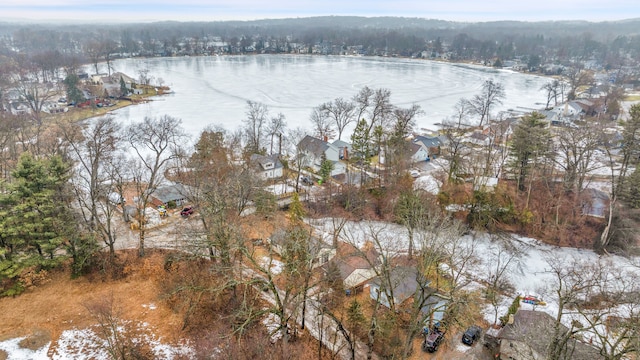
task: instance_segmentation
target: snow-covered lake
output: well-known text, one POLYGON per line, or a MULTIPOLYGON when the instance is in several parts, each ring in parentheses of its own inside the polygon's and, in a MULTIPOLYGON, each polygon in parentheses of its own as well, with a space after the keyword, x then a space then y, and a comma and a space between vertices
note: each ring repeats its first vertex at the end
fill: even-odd
POLYGON ((175 94, 162 96, 149 103, 129 107, 115 111, 115 116, 124 122, 140 120, 144 117, 168 115, 181 119, 188 132, 196 136, 205 126, 216 124, 228 129, 236 129, 245 117, 247 100, 267 104, 272 115, 283 113, 290 128, 310 128, 309 119, 312 108, 339 97, 350 98, 365 86, 390 89, 392 104, 406 108, 414 104, 420 105, 425 113, 417 119, 418 128, 430 128, 452 114, 455 103, 461 98, 469 98, 479 93, 484 81, 490 79, 505 85, 506 98, 503 105, 491 110, 495 113, 506 109, 539 108, 546 97, 539 88, 549 80, 542 77, 477 66, 410 59, 371 57, 286 55, 257 55, 253 56, 225 56, 135 59, 122 59, 114 62, 114 69, 138 79, 140 69, 148 69, 150 74, 170 86, 175 94))

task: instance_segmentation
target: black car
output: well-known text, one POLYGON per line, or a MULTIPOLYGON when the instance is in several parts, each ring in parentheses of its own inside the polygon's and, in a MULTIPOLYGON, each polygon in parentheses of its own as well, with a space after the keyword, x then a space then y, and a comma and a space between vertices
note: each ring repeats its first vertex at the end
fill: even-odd
POLYGON ((314 184, 313 180, 309 177, 305 176, 304 175, 301 179, 303 183, 310 186, 314 184))
POLYGON ((479 339, 482 331, 480 327, 478 326, 473 325, 466 330, 462 336, 462 342, 467 345, 471 346, 476 341, 479 339))
POLYGON ((429 334, 425 336, 425 339, 422 345, 423 351, 431 352, 435 352, 440 344, 444 338, 444 333, 438 329, 433 329, 429 334))

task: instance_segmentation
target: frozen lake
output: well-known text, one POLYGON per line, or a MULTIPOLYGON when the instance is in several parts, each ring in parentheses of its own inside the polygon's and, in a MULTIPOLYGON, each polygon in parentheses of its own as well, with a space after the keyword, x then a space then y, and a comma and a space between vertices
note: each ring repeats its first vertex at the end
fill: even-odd
POLYGON ((509 71, 462 64, 454 64, 412 59, 328 56, 272 55, 251 56, 190 57, 170 58, 122 59, 114 62, 115 70, 137 78, 140 69, 148 69, 150 75, 163 80, 176 93, 163 96, 150 103, 129 107, 116 111, 116 117, 124 122, 137 121, 146 116, 168 115, 182 119, 185 129, 194 136, 208 125, 220 125, 230 130, 237 128, 245 117, 247 100, 264 103, 269 107, 271 115, 283 113, 290 128, 301 127, 310 129, 309 118, 312 108, 338 97, 350 98, 365 86, 390 89, 392 103, 397 106, 408 107, 415 103, 421 106, 425 113, 417 119, 418 128, 435 129, 434 125, 453 113, 453 107, 460 98, 470 98, 479 92, 485 80, 491 79, 504 85, 506 92, 504 105, 491 111, 495 114, 499 110, 530 108, 540 108, 545 96, 540 89, 549 79, 509 71))

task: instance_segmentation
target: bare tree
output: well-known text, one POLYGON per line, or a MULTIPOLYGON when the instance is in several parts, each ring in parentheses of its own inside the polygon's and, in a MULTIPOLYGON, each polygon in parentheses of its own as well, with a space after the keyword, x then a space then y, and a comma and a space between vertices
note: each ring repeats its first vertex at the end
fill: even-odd
POLYGON ((508 248, 508 243, 498 236, 492 234, 491 236, 494 241, 501 242, 493 246, 490 252, 491 256, 486 263, 487 270, 484 274, 486 283, 485 296, 494 309, 494 324, 498 323, 498 313, 500 305, 501 294, 509 291, 514 287, 506 276, 511 270, 517 261, 519 254, 515 248, 508 248))
POLYGON ((84 126, 77 124, 60 124, 62 132, 72 151, 73 157, 78 165, 76 175, 72 178, 78 203, 84 219, 90 231, 96 232, 109 249, 110 258, 114 257, 115 251, 114 246, 116 239, 116 234, 112 220, 117 206, 121 205, 122 194, 114 186, 114 181, 110 176, 108 167, 116 157, 116 152, 120 150, 121 134, 121 126, 112 117, 101 117, 84 126), (110 194, 119 194, 115 198, 110 194))
POLYGON ((51 83, 42 83, 41 82, 25 79, 18 83, 17 90, 20 95, 25 101, 29 108, 30 112, 30 116, 35 122, 37 126, 42 126, 42 114, 45 110, 45 106, 57 93, 58 89, 51 83))
POLYGON ((246 147, 249 153, 260 153, 263 149, 263 144, 262 144, 265 128, 267 125, 269 110, 265 104, 254 102, 249 100, 247 103, 246 119, 243 120, 244 128, 243 128, 246 139, 246 147))
POLYGON ((134 180, 136 184, 139 202, 140 212, 139 241, 139 256, 145 256, 145 226, 147 207, 151 201, 151 197, 163 180, 165 171, 169 163, 178 156, 180 147, 184 145, 186 136, 181 126, 181 120, 165 115, 159 118, 152 118, 146 117, 142 122, 131 124, 127 130, 129 142, 135 153, 140 166, 138 173, 134 180))
POLYGON ((541 87, 541 90, 545 91, 546 95, 546 104, 544 108, 549 109, 552 99, 555 107, 558 103, 558 100, 560 84, 560 81, 556 79, 553 79, 541 87))
POLYGON ((286 128, 286 123, 284 114, 278 112, 278 115, 271 117, 269 123, 267 127, 268 134, 270 137, 270 154, 273 154, 274 141, 274 137, 278 136, 278 155, 281 155, 282 141, 282 137, 284 132, 286 128))
POLYGON ((483 84, 481 93, 473 97, 470 101, 470 103, 475 114, 480 116, 480 121, 479 126, 482 126, 484 122, 490 120, 490 112, 492 107, 502 104, 506 95, 504 87, 501 83, 495 82, 492 80, 486 80, 483 84))
POLYGON ((113 294, 109 295, 111 296, 84 304, 84 306, 97 323, 97 335, 104 341, 96 343, 108 353, 110 359, 116 360, 121 359, 150 359, 155 357, 144 336, 139 336, 131 324, 122 318, 122 309, 118 306, 113 294))
POLYGON ((576 258, 570 259, 555 257, 547 257, 548 271, 553 280, 548 283, 546 291, 557 303, 558 308, 555 318, 555 325, 552 331, 552 340, 548 348, 548 360, 567 360, 572 358, 574 348, 571 344, 571 340, 578 334, 587 330, 583 324, 575 320, 571 321, 568 330, 562 322, 572 315, 573 310, 590 294, 594 293, 598 285, 606 274, 605 268, 601 262, 591 264, 576 258))
POLYGON ((574 191, 576 195, 582 192, 589 173, 599 167, 594 157, 602 139, 602 127, 592 122, 589 122, 579 127, 562 127, 557 130, 555 140, 555 144, 557 155, 553 157, 556 163, 564 172, 564 179, 563 184, 567 192, 574 191))
POLYGON ((576 99, 578 89, 582 86, 592 84, 594 80, 592 72, 583 69, 581 65, 577 65, 570 68, 565 72, 564 77, 567 81, 569 88, 567 96, 567 100, 572 100, 576 99))
POLYGON ((413 127, 415 126, 417 116, 424 114, 424 112, 419 105, 415 104, 408 108, 395 108, 393 111, 393 116, 395 120, 393 127, 393 132, 395 136, 403 138, 403 139, 410 135, 413 131, 413 127))
POLYGON ((340 140, 345 128, 350 124, 358 120, 355 116, 355 104, 351 101, 340 98, 336 98, 335 100, 323 104, 318 107, 324 113, 326 117, 330 118, 335 124, 338 134, 338 140, 340 140))
POLYGON ((326 115, 328 114, 322 110, 321 107, 315 107, 312 111, 310 118, 311 122, 313 126, 314 136, 322 140, 327 140, 334 138, 335 131, 333 127, 334 125, 330 118, 326 115))

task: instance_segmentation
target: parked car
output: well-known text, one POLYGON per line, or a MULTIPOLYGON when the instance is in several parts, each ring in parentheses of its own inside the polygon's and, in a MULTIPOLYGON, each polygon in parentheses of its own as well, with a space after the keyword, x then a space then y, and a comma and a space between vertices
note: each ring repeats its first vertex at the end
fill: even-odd
POLYGON ((471 346, 476 341, 480 338, 482 331, 482 329, 478 326, 474 325, 467 328, 467 329, 462 336, 462 342, 467 345, 471 346))
POLYGON ((414 170, 410 170, 410 175, 415 178, 419 177, 420 176, 420 172, 418 170, 412 169, 414 170))
POLYGON ((184 217, 188 217, 189 215, 193 214, 194 210, 193 206, 189 206, 185 207, 181 210, 180 215, 184 217))
POLYGON ((431 352, 435 352, 440 344, 444 338, 444 332, 437 328, 433 328, 425 337, 422 347, 423 351, 431 352))
POLYGON ((310 186, 314 184, 313 180, 310 177, 304 176, 301 179, 303 184, 309 185, 310 186))

